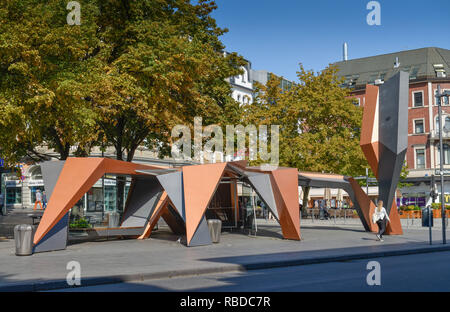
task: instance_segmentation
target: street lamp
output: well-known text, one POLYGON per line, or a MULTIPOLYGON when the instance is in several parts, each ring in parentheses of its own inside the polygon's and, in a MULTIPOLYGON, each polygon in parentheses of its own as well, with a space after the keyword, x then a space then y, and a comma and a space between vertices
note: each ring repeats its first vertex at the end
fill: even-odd
POLYGON ((443 122, 442 117, 442 111, 441 98, 450 96, 450 92, 448 91, 441 93, 441 88, 438 84, 437 95, 438 108, 439 120, 439 135, 440 157, 440 169, 441 191, 441 208, 442 228, 443 244, 446 244, 446 240, 445 217, 446 217, 445 210, 444 187, 444 154, 443 147, 442 132, 446 130, 447 133, 449 129, 444 126, 445 122, 443 122))

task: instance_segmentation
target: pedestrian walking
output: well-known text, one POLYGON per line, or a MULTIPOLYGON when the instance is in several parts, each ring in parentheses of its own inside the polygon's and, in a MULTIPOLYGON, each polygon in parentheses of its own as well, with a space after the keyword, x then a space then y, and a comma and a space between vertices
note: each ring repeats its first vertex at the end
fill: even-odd
POLYGON ((34 207, 33 211, 34 210, 36 210, 38 203, 39 205, 41 210, 43 210, 42 201, 42 195, 40 190, 38 189, 36 192, 35 196, 36 196, 34 207))
POLYGON ((47 199, 45 191, 42 192, 42 197, 43 209, 46 209, 47 205, 47 199))
POLYGON ((378 240, 382 242, 384 241, 382 236, 384 233, 386 229, 387 222, 391 222, 385 208, 383 206, 383 201, 380 200, 372 216, 372 221, 378 225, 379 230, 377 234, 376 235, 378 240))

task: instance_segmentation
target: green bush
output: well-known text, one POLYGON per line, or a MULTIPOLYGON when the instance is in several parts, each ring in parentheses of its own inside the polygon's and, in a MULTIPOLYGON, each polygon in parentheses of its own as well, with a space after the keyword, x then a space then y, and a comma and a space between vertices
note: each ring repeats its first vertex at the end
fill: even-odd
POLYGON ((91 226, 87 221, 86 219, 82 218, 80 219, 73 221, 75 222, 70 223, 69 228, 90 228, 91 226))
MULTIPOLYGON (((438 210, 442 209, 441 206, 441 204, 439 203, 432 203, 432 209, 436 209, 438 210)), ((450 210, 450 205, 445 205, 445 209, 448 210, 450 210)))
POLYGON ((440 203, 433 203, 431 204, 432 208, 433 209, 440 209, 441 207, 440 203))
POLYGON ((408 205, 407 208, 408 211, 414 211, 415 210, 415 206, 413 205, 408 205))
POLYGON ((401 206, 400 207, 401 212, 402 211, 406 211, 407 210, 407 206, 405 205, 401 206))

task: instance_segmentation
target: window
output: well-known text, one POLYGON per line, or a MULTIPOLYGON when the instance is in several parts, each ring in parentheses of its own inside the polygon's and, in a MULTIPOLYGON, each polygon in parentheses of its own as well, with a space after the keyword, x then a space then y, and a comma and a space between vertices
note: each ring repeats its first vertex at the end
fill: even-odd
MULTIPOLYGON (((441 104, 444 105, 449 105, 450 103, 449 97, 442 97, 441 100, 441 104)), ((439 105, 438 104, 439 99, 437 95, 438 95, 438 91, 436 89, 435 92, 435 105, 439 105)), ((441 89, 441 92, 448 91, 447 89, 441 89)))
POLYGON ((419 148, 415 150, 416 162, 415 168, 418 169, 425 169, 425 149, 423 148, 419 148))
POLYGON ((421 134, 425 132, 424 129, 424 120, 422 119, 418 120, 414 120, 414 133, 417 134, 421 134))
POLYGON ((38 166, 34 168, 33 169, 31 172, 31 179, 34 180, 41 180, 43 179, 42 175, 41 168, 42 167, 38 166))
POLYGON ((423 92, 421 91, 419 92, 413 92, 413 107, 420 107, 424 106, 423 103, 423 92))
MULTIPOLYGON (((450 146, 447 144, 443 144, 444 156, 444 165, 449 165, 450 163, 450 146)), ((437 164, 440 165, 440 147, 441 146, 437 145, 438 148, 436 149, 438 150, 437 157, 437 164)))
MULTIPOLYGON (((444 131, 444 135, 446 132, 450 132, 450 118, 449 116, 445 116, 444 131)), ((436 120, 436 132, 437 134, 441 131, 440 130, 439 115, 438 117, 437 115, 436 120)))
POLYGON ((22 189, 19 187, 7 187, 6 190, 6 205, 21 204, 22 202, 22 189))

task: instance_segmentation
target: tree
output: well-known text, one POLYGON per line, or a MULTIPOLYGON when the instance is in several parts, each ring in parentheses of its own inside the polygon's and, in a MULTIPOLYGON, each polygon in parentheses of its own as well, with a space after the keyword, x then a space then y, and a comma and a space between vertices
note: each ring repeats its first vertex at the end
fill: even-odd
POLYGON ((91 88, 85 91, 97 115, 97 121, 107 141, 115 147, 117 159, 131 161, 137 148, 144 144, 151 146, 170 142, 170 129, 177 124, 192 124, 194 116, 202 116, 206 123, 224 123, 231 115, 226 113, 236 104, 230 97, 230 87, 224 79, 240 73, 239 66, 243 64, 243 60, 235 54, 224 56, 223 47, 218 37, 226 31, 217 27, 210 14, 217 6, 211 1, 200 1, 195 5, 186 0, 174 0, 156 1, 145 0, 141 1, 99 1, 100 14, 98 20, 99 30, 96 35, 102 43, 96 48, 99 52, 91 61, 96 63, 95 70, 91 72, 91 88))
POLYGON ((0 130, 12 129, 9 134, 0 136, 0 151, 8 160, 27 156, 39 161, 46 156, 37 150, 39 146, 45 145, 56 150, 61 160, 68 157, 71 147, 75 147, 78 155, 87 156, 92 146, 111 144, 116 148, 116 159, 131 161, 138 146, 166 143, 170 142, 170 129, 177 123, 192 123, 193 116, 202 116, 206 123, 223 123, 237 111, 237 104, 230 98, 230 88, 224 79, 239 73, 243 60, 235 54, 224 56, 223 46, 218 37, 228 30, 219 28, 209 14, 216 8, 215 2, 202 0, 193 5, 187 0, 145 0, 139 1, 121 0, 81 1, 81 25, 67 25, 66 1, 54 0, 44 2, 37 0, 9 0, 0 3, 0 101, 1 105, 0 130))
POLYGON ((89 70, 84 61, 90 52, 90 48, 99 42, 95 36, 96 28, 93 17, 95 16, 95 6, 86 2, 83 8, 84 19, 82 26, 68 26, 66 18, 67 12, 64 1, 53 0, 44 2, 36 0, 10 0, 1 2, 0 9, 0 151, 7 160, 16 161, 25 156, 34 160, 42 160, 48 156, 39 151, 38 147, 45 145, 59 153, 59 159, 66 159, 72 146, 82 147, 96 137, 93 112, 80 97, 80 90, 83 90, 83 74, 89 70))
MULTIPOLYGON (((348 90, 340 87, 341 81, 336 74, 337 68, 331 65, 319 73, 305 70, 300 63, 300 69, 297 73, 299 82, 293 85, 289 91, 281 92, 279 78, 274 77, 264 86, 258 86, 254 105, 249 106, 246 112, 246 119, 248 123, 271 125, 280 125, 279 145, 280 155, 280 166, 296 167, 300 170, 317 172, 334 173, 353 176, 363 174, 367 165, 359 144, 362 115, 362 109, 354 105, 349 97, 348 90)), ((304 190, 304 203, 308 196, 309 188, 304 190)))

